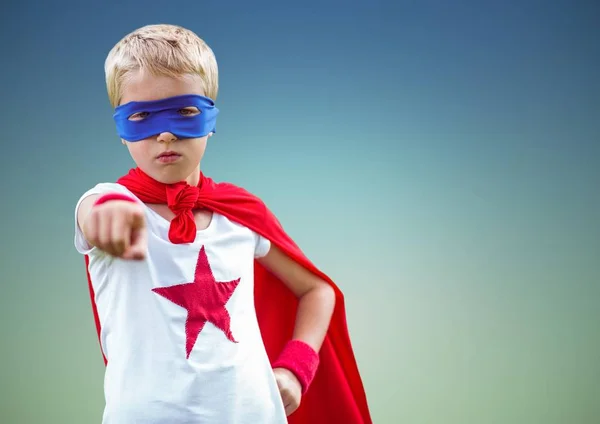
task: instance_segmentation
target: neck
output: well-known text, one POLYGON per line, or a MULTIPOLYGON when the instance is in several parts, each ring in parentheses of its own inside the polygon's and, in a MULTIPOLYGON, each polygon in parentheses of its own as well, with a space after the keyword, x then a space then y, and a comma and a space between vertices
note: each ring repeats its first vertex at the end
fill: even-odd
POLYGON ((191 186, 196 186, 199 184, 200 178, 200 168, 198 167, 186 178, 185 182, 191 186))

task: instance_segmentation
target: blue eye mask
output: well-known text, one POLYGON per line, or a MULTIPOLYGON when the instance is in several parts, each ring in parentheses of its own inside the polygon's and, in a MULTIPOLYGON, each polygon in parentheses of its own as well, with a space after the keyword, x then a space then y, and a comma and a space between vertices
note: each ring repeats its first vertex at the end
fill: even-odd
POLYGON ((164 132, 170 132, 180 139, 202 137, 216 131, 216 119, 219 111, 212 99, 198 95, 182 95, 154 101, 136 102, 130 102, 117 107, 113 116, 119 136, 126 141, 133 142, 152 137, 164 132), (191 116, 182 114, 181 109, 196 107, 201 113, 191 116), (130 120, 131 115, 142 112, 147 115, 141 119, 130 120))

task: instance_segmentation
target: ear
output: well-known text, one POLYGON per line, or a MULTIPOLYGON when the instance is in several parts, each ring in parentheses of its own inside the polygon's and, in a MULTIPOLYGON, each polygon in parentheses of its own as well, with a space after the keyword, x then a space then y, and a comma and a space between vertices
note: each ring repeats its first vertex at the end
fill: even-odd
POLYGON ((126 145, 126 141, 123 139, 121 139, 121 143, 124 145, 126 145))
POLYGON ((211 131, 208 135, 208 139, 209 138, 215 134, 212 132, 211 131))

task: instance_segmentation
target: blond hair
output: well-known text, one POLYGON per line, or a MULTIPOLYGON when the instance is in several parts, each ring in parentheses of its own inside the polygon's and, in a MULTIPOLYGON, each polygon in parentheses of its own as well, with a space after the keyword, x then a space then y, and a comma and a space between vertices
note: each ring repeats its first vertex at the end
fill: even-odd
POLYGON ((197 74, 202 78, 205 95, 215 100, 218 93, 218 69, 216 60, 213 52, 208 45, 193 32, 180 26, 160 24, 141 27, 122 38, 110 51, 105 62, 105 73, 108 96, 111 104, 114 108, 119 105, 122 94, 122 86, 129 72, 136 70, 146 70, 155 75, 176 77, 186 74, 197 74))

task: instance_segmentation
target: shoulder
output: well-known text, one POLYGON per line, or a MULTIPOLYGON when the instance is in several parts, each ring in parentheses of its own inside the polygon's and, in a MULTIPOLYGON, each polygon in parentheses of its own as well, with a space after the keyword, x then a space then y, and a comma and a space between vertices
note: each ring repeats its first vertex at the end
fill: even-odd
POLYGON ((252 196, 256 196, 245 188, 237 184, 227 181, 217 181, 212 178, 202 174, 201 178, 203 187, 209 190, 219 192, 237 192, 247 194, 252 196))
POLYGON ((212 196, 221 206, 226 205, 223 215, 251 230, 256 236, 258 240, 264 237, 266 233, 265 229, 269 229, 268 233, 282 229, 281 223, 262 198, 249 190, 239 185, 229 182, 216 182, 209 178, 203 176, 203 183, 207 189, 211 191, 212 196))
POLYGON ((205 189, 211 191, 214 196, 228 203, 232 202, 237 204, 240 206, 247 205, 251 205, 254 207, 266 208, 266 204, 259 196, 247 189, 239 185, 230 182, 224 181, 217 182, 211 178, 202 175, 202 183, 205 189))
POLYGON ((140 202, 141 202, 135 195, 124 186, 120 184, 112 182, 101 182, 92 187, 88 189, 82 194, 80 196, 77 203, 79 205, 83 200, 91 195, 101 195, 109 193, 117 193, 127 195, 131 197, 140 202))

